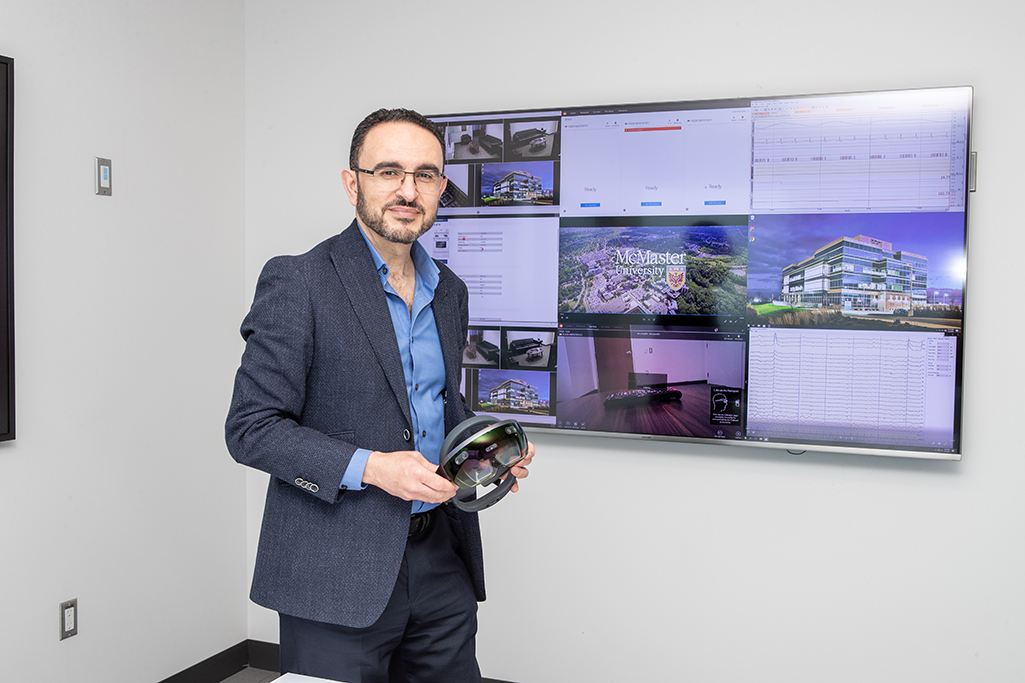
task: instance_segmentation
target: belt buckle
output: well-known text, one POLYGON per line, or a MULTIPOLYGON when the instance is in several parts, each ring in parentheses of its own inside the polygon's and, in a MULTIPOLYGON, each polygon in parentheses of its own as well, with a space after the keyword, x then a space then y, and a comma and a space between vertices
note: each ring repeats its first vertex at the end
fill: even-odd
POLYGON ((411 516, 410 521, 410 525, 407 537, 412 537, 426 530, 430 525, 430 520, 429 512, 416 513, 411 516))

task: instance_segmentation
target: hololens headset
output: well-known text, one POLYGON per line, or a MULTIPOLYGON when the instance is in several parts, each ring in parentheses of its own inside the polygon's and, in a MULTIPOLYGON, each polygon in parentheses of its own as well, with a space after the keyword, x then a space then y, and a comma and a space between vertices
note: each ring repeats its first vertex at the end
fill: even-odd
POLYGON ((515 420, 500 421, 490 416, 483 415, 470 418, 457 425, 448 435, 442 446, 438 473, 454 482, 460 488, 452 501, 459 509, 471 512, 483 510, 495 504, 509 492, 516 480, 509 470, 527 455, 527 440, 521 425, 515 420), (498 483, 496 488, 479 498, 473 499, 477 487, 498 483), (508 472, 506 478, 499 482, 499 477, 508 472))

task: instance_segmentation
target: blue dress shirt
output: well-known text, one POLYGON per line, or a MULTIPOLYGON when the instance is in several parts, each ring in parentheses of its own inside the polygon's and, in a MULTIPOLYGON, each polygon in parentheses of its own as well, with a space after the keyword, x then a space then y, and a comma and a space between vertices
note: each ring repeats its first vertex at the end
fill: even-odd
MULTIPOLYGON (((444 410, 445 368, 432 305, 435 290, 439 280, 439 269, 418 241, 411 244, 411 255, 416 272, 415 291, 411 312, 406 303, 388 283, 388 266, 359 226, 379 273, 391 316, 402 362, 414 436, 414 447, 428 460, 437 465, 440 460, 440 449, 444 439, 444 410)), ((367 449, 356 449, 339 486, 351 489, 365 489, 362 479, 366 464, 371 451, 367 449)), ((434 508, 436 504, 413 500, 411 513, 422 512, 434 508)))

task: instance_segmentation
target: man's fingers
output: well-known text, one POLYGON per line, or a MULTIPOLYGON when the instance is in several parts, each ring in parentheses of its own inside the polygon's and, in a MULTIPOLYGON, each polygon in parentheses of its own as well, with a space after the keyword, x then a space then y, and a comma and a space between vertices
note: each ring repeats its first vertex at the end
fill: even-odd
POLYGON ((413 455, 417 456, 416 461, 424 470, 435 474, 438 466, 432 463, 424 457, 418 452, 413 451, 413 455))
POLYGON ((452 497, 455 493, 457 489, 453 484, 450 488, 444 484, 451 483, 434 475, 441 482, 434 480, 425 480, 414 485, 397 495, 405 500, 419 500, 430 503, 443 503, 452 497))
MULTIPOLYGON (((458 491, 458 487, 447 479, 437 474, 437 467, 416 451, 407 451, 385 452, 373 451, 368 459, 363 482, 377 486, 389 493, 404 500, 419 500, 431 503, 440 503, 448 500, 458 491)), ((522 460, 511 468, 510 473, 518 479, 529 476, 529 468, 534 455, 534 445, 528 441, 527 454, 522 460)), ((520 486, 515 482, 511 492, 517 492, 520 486)))
POLYGON ((427 460, 422 460, 428 466, 424 468, 423 463, 418 463, 414 469, 405 473, 405 478, 399 484, 400 493, 394 494, 406 500, 420 500, 431 503, 441 503, 452 497, 457 491, 456 485, 436 473, 436 466, 430 464, 427 460))
POLYGON ((380 452, 373 451, 368 459, 364 474, 364 482, 374 485, 403 500, 420 500, 431 503, 441 503, 452 497, 457 490, 456 486, 436 473, 436 466, 432 464, 417 451, 380 452))
MULTIPOLYGON (((518 479, 524 478, 529 475, 528 469, 532 462, 535 453, 533 444, 528 441, 527 444, 527 454, 524 458, 514 465, 511 469, 512 474, 518 479)), ((514 486, 514 490, 519 487, 514 486)))

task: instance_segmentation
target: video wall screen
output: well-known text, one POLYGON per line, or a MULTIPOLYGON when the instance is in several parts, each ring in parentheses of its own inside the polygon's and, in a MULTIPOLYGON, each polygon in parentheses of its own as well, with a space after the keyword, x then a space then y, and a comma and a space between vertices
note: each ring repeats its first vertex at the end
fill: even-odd
POLYGON ((473 411, 515 418, 525 425, 596 434, 948 459, 960 459, 968 189, 972 88, 952 88, 442 115, 430 117, 444 130, 447 183, 435 226, 420 241, 435 258, 448 264, 469 287, 471 328, 464 356, 464 391, 473 411))

